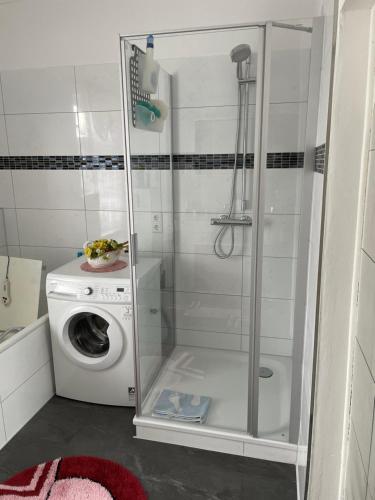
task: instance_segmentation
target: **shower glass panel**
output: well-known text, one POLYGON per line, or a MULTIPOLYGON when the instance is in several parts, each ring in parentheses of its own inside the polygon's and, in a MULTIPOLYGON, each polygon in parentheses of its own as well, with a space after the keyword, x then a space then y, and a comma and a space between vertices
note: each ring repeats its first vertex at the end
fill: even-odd
POLYGON ((305 174, 304 159, 309 88, 311 45, 312 35, 308 32, 272 26, 267 33, 267 45, 265 53, 265 91, 268 95, 268 104, 266 110, 266 163, 260 172, 259 197, 257 258, 253 268, 257 268, 259 281, 256 296, 258 318, 255 323, 256 334, 259 334, 260 354, 258 397, 258 437, 281 441, 289 441, 291 404, 298 404, 298 396, 292 401, 292 380, 295 361, 294 343, 297 337, 303 337, 303 327, 297 331, 295 327, 295 315, 297 268, 299 253, 299 240, 302 205, 303 179, 305 174))
POLYGON ((247 306, 246 291, 250 289, 250 274, 246 272, 251 249, 251 231, 257 76, 258 46, 264 31, 256 27, 155 36, 154 56, 160 65, 158 94, 149 96, 140 94, 134 95, 134 87, 140 86, 142 53, 146 48, 146 38, 124 40, 123 63, 124 96, 127 100, 128 115, 124 117, 129 123, 126 140, 130 154, 128 181, 131 206, 130 224, 136 246, 133 250, 133 278, 136 283, 138 383, 138 416, 155 417, 155 404, 164 390, 193 396, 193 406, 201 395, 211 399, 207 414, 202 414, 202 423, 210 427, 247 432, 249 354, 248 349, 249 327, 244 310, 247 306), (168 108, 168 116, 161 133, 151 130, 155 121, 139 123, 132 113, 139 100, 150 98, 164 101, 168 108), (147 268, 160 265, 160 279, 154 269, 152 279, 144 280, 147 268))
POLYGON ((281 442, 277 446, 288 448, 287 442, 295 443, 298 434, 304 316, 310 216, 313 161, 316 128, 320 57, 315 40, 321 40, 321 30, 313 38, 308 22, 303 21, 304 27, 268 23, 257 26, 159 34, 155 36, 154 57, 160 65, 157 93, 150 95, 142 89, 142 79, 146 36, 122 38, 122 65, 129 204, 137 376, 137 426, 168 426, 168 430, 195 428, 214 436, 230 435, 252 444, 258 437, 281 442))

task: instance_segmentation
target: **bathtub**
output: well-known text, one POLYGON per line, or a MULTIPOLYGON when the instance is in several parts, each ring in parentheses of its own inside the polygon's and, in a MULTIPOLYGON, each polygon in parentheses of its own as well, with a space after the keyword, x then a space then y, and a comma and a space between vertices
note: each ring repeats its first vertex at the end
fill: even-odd
POLYGON ((51 352, 48 314, 46 314, 17 333, 0 343, 0 403, 1 407, 0 418, 0 449, 40 410, 55 393, 51 352))

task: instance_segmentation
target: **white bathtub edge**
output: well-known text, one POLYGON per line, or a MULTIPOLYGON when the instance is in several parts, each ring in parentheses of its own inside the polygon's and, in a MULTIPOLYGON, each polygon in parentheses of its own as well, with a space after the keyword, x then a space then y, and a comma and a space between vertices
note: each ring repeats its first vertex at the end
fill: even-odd
POLYGON ((34 331, 40 326, 45 323, 49 321, 49 317, 48 314, 45 314, 27 326, 20 332, 16 334, 10 338, 1 343, 0 344, 0 353, 5 351, 20 341, 25 337, 34 331))

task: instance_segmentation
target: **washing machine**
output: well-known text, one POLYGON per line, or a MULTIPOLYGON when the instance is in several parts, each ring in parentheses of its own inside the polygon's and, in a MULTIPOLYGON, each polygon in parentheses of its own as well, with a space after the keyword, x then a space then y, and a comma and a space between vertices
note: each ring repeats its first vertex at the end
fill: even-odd
MULTIPOLYGON (((114 272, 90 273, 83 271, 80 266, 86 260, 81 257, 47 274, 46 287, 51 335, 56 388, 56 394, 67 398, 94 403, 124 406, 134 406, 136 395, 134 365, 133 329, 130 274, 129 267, 114 272)), ((160 270, 160 259, 146 257, 137 266, 137 278, 142 300, 140 311, 141 323, 146 326, 145 331, 151 331, 151 346, 146 342, 152 359, 151 368, 142 384, 146 386, 155 375, 161 360, 160 270)))

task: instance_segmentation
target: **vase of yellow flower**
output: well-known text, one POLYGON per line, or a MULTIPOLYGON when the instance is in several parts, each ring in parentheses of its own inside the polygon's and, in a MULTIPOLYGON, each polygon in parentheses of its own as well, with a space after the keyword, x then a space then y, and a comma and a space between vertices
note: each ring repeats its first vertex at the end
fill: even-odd
POLYGON ((103 268, 111 266, 117 262, 121 251, 128 250, 128 242, 120 243, 112 239, 101 239, 99 240, 89 241, 84 244, 83 248, 88 264, 94 268, 103 268))

